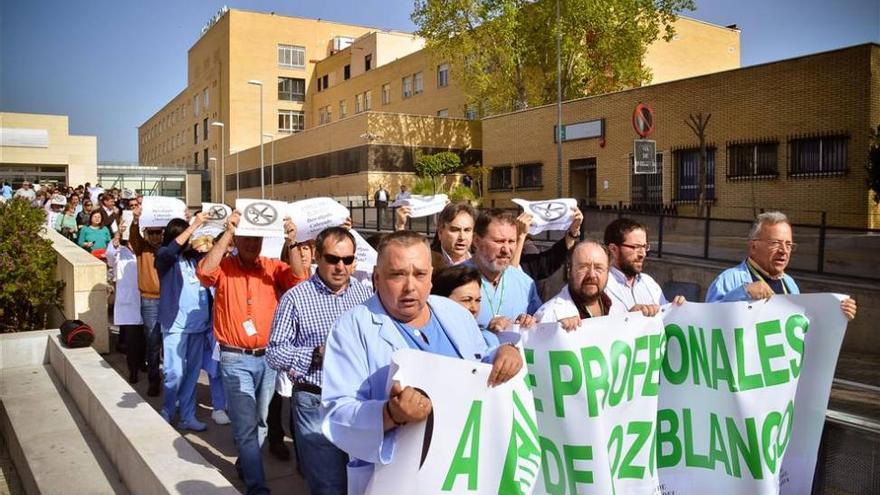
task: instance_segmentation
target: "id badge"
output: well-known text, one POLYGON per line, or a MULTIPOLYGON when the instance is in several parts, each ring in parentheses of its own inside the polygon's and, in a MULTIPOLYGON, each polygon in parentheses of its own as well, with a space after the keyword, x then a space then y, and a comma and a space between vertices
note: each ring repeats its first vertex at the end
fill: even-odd
POLYGON ((252 320, 248 319, 243 322, 243 327, 247 335, 248 336, 252 336, 257 334, 257 331, 255 326, 252 320))

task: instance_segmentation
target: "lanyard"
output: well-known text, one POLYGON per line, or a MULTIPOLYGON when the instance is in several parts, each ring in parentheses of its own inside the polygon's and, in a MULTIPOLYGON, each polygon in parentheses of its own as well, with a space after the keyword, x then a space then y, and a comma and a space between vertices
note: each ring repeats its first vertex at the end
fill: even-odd
POLYGON ((481 285, 483 290, 485 291, 486 298, 489 304, 490 309, 492 312, 492 316, 496 316, 500 315, 503 304, 504 292, 504 272, 502 272, 499 284, 499 291, 494 292, 499 295, 497 307, 494 299, 490 293, 489 287, 491 284, 484 280, 481 285))
MULTIPOLYGON (((765 277, 753 264, 751 259, 747 259, 747 265, 749 270, 753 276, 759 280, 765 282, 769 287, 769 283, 765 277)), ((780 280, 780 281, 784 294, 788 295, 789 293, 788 289, 785 282, 784 278, 780 280)))

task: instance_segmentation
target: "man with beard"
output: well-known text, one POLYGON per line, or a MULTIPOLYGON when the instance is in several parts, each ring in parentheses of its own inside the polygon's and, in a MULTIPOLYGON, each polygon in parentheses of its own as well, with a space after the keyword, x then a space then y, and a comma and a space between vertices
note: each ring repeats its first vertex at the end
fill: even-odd
MULTIPOLYGON (((660 287, 653 278, 643 272, 645 259, 650 249, 647 239, 647 230, 644 225, 629 218, 620 218, 610 223, 605 229, 604 241, 611 255, 611 264, 606 293, 612 300, 614 304, 630 311, 640 311, 647 316, 652 316, 658 313, 661 306, 668 303, 660 287)), ((684 296, 677 295, 673 300, 674 304, 679 305, 685 302, 684 296)))
POLYGON ((583 319, 624 312, 626 308, 614 303, 604 291, 608 281, 609 259, 607 248, 595 241, 586 240, 577 244, 571 253, 566 269, 567 284, 558 295, 548 301, 537 311, 535 318, 539 323, 558 322, 567 332, 577 329, 583 319))
MULTIPOLYGON (((748 258, 740 264, 721 273, 713 282, 707 291, 706 302, 746 301, 751 300, 764 299, 780 294, 800 294, 799 288, 792 277, 784 273, 789 263, 796 245, 792 240, 793 236, 791 225, 783 212, 771 211, 758 215, 749 234, 748 258)), ((841 301, 841 310, 850 321, 855 317, 857 310, 856 300, 850 298, 841 301)))
POLYGON ((473 244, 475 248, 474 256, 465 263, 469 266, 476 267, 482 278, 481 288, 482 302, 477 321, 481 328, 496 332, 509 330, 511 326, 531 327, 534 323, 533 313, 540 307, 541 302, 534 280, 521 269, 511 265, 517 241, 517 232, 516 219, 511 212, 493 208, 482 212, 475 223, 473 244))

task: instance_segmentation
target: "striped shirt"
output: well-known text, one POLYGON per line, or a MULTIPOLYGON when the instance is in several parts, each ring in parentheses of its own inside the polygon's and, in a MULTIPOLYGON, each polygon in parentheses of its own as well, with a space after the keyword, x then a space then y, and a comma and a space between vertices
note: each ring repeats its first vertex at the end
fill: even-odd
POLYGON ((322 387, 322 371, 320 366, 312 362, 314 349, 325 344, 328 333, 335 322, 343 313, 372 297, 372 291, 352 277, 348 287, 338 294, 331 291, 316 273, 305 282, 294 287, 283 295, 275 313, 266 355, 270 367, 278 371, 288 373, 295 383, 303 383, 322 387))

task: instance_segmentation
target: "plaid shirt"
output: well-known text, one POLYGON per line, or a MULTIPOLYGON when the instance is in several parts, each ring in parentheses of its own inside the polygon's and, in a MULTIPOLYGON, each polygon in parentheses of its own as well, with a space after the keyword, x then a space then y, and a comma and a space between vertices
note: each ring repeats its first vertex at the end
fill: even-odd
POLYGON ((322 368, 312 362, 314 349, 325 344, 328 333, 335 322, 344 313, 373 296, 370 289, 353 278, 343 293, 335 294, 327 287, 317 274, 313 274, 307 281, 292 288, 283 295, 275 313, 266 355, 270 367, 278 371, 288 373, 295 383, 304 383, 322 387, 322 368))

